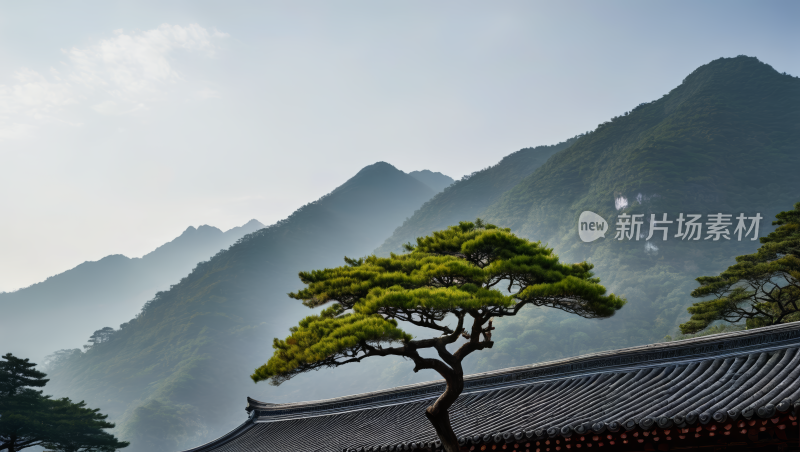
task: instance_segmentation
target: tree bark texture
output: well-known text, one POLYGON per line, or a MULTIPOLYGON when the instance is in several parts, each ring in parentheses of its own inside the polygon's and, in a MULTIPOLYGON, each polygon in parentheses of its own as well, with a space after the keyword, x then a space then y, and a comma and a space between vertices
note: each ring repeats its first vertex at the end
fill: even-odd
POLYGON ((434 405, 426 409, 425 414, 426 416, 433 426, 438 436, 442 443, 443 449, 447 452, 459 452, 460 450, 457 437, 454 432, 451 425, 448 410, 437 411, 434 410, 434 405))
POLYGON ((464 384, 463 372, 459 364, 446 379, 447 387, 443 394, 430 406, 426 409, 425 414, 433 426, 446 452, 459 452, 460 448, 457 437, 451 425, 449 414, 449 409, 455 402, 463 391, 464 384))

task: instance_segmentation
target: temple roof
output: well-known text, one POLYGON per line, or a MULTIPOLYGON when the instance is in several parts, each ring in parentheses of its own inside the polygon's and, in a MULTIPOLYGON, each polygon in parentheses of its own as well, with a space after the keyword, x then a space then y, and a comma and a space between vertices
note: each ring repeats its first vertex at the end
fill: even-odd
MULTIPOLYGON (((572 358, 473 375, 465 378, 465 390, 450 411, 452 425, 462 445, 510 442, 655 428, 668 429, 756 418, 772 418, 800 405, 800 326, 800 322, 769 327, 597 353, 572 358)), ((405 450, 438 446, 436 434, 424 414, 424 409, 445 390, 443 380, 313 402, 270 404, 248 398, 249 419, 230 433, 190 452, 231 451, 336 451, 405 450)))

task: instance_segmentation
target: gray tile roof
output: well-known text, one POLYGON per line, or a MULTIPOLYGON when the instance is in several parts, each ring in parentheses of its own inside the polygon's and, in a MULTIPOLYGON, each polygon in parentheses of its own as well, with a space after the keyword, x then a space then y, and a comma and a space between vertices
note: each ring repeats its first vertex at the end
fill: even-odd
MULTIPOLYGON (((755 418, 770 418, 800 407, 800 322, 758 329, 592 354, 579 357, 467 376, 464 392, 450 411, 452 424, 463 445, 488 444, 617 432, 655 428, 668 429, 755 418)), ((422 412, 444 389, 444 382, 438 381, 328 400, 286 404, 270 404, 248 399, 249 420, 228 434, 191 452, 339 451, 406 450, 436 445, 436 435, 422 412)))

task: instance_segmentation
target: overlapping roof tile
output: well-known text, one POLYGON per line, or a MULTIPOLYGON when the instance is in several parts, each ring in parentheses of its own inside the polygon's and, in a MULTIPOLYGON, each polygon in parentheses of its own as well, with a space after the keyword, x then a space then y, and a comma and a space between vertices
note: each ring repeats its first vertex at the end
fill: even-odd
MULTIPOLYGON (((592 354, 563 360, 490 372, 467 377, 463 394, 450 410, 452 425, 462 445, 499 443, 581 435, 655 428, 667 429, 754 418, 770 418, 800 406, 800 327, 798 323, 592 354)), ((190 452, 389 451, 439 447, 434 430, 424 415, 424 409, 444 390, 444 382, 438 381, 322 401, 282 404, 270 404, 248 399, 249 420, 229 434, 190 452)))

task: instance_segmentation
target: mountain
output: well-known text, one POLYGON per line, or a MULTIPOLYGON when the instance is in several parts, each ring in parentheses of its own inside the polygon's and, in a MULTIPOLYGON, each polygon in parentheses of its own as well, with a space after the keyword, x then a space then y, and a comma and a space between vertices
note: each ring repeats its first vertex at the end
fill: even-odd
POLYGON ((529 175, 555 153, 567 148, 575 142, 576 137, 555 145, 524 148, 505 157, 498 164, 473 173, 449 185, 432 199, 426 203, 399 227, 394 232, 375 252, 380 255, 387 255, 391 252, 401 252, 403 244, 462 221, 473 220, 477 217, 503 194, 529 175))
POLYGON ((669 93, 602 124, 553 157, 481 213, 485 219, 553 247, 562 259, 573 262, 587 260, 595 264, 596 274, 612 292, 626 296, 629 302, 612 320, 586 320, 534 307, 518 318, 498 320, 497 345, 477 363, 475 369, 488 369, 607 349, 651 343, 677 331, 677 325, 689 319, 685 308, 695 301, 689 295, 698 276, 715 275, 734 263, 735 256, 756 251, 759 241, 730 239, 706 240, 708 224, 704 224, 700 241, 677 239, 678 225, 673 223, 665 242, 660 231, 650 242, 642 235, 637 240, 615 240, 616 225, 622 215, 643 214, 642 234, 649 232, 651 214, 661 221, 664 214, 674 222, 680 214, 701 214, 703 223, 711 222, 708 214, 732 214, 731 234, 738 223, 735 219, 741 212, 749 216, 761 215, 759 235, 766 235, 777 212, 790 209, 800 198, 800 90, 800 80, 751 57, 722 58, 700 67, 669 93), (596 212, 609 223, 606 236, 588 244, 579 240, 577 222, 582 211, 596 212))
POLYGON ((742 213, 762 215, 760 235, 769 233, 771 217, 800 199, 800 186, 795 182, 800 166, 800 81, 747 56, 713 61, 690 74, 682 84, 660 99, 639 106, 585 134, 558 145, 523 150, 486 169, 453 184, 429 200, 434 192, 412 177, 382 163, 368 167, 331 194, 299 210, 286 220, 247 236, 207 262, 200 263, 191 274, 147 303, 142 312, 103 343, 72 357, 50 373, 49 390, 83 400, 110 413, 124 439, 132 440, 131 450, 173 450, 196 445, 242 422, 245 396, 276 402, 307 400, 366 391, 436 376, 411 373, 410 363, 383 359, 299 376, 278 388, 252 384, 247 376, 271 355, 271 342, 310 311, 284 295, 300 287, 296 271, 341 264, 342 255, 357 257, 377 248, 382 254, 399 249, 400 244, 457 221, 480 217, 552 247, 568 263, 588 259, 605 285, 630 301, 613 319, 588 320, 544 308, 526 308, 517 317, 496 319, 493 348, 471 356, 465 366, 472 372, 657 341, 688 317, 686 310, 696 276, 716 274, 733 262, 733 257, 757 249, 758 241, 679 241, 674 224, 667 241, 613 240, 618 215, 683 214, 742 213), (604 237, 588 244, 578 240, 578 217, 586 209, 601 215, 612 230, 604 237), (395 230, 416 209, 420 209, 395 230))
POLYGON ((429 170, 424 170, 420 171, 415 171, 408 173, 411 176, 428 186, 436 192, 438 193, 454 182, 453 179, 439 172, 433 172, 429 170))
MULTIPOLYGON (((199 444, 227 431, 241 421, 242 403, 246 396, 262 394, 274 389, 267 385, 254 386, 248 375, 270 355, 272 337, 285 335, 288 328, 311 311, 285 294, 302 286, 297 276, 298 271, 342 264, 343 256, 364 256, 379 245, 401 221, 435 194, 431 187, 381 161, 365 168, 328 195, 295 211, 290 217, 276 224, 247 235, 206 262, 202 262, 187 276, 146 303, 140 314, 117 330, 107 342, 95 345, 85 353, 74 355, 49 372, 48 390, 58 396, 66 395, 100 408, 118 423, 120 435, 132 441, 131 451, 173 451, 199 444)), ((318 381, 303 389, 303 397, 311 397, 330 382, 318 381)))
POLYGON ((74 268, 18 291, 0 294, 0 341, 5 351, 41 363, 44 356, 58 349, 81 347, 95 330, 112 325, 117 325, 129 319, 140 310, 143 302, 189 273, 196 263, 231 245, 244 235, 262 228, 262 224, 254 219, 246 224, 224 232, 212 226, 189 227, 178 237, 140 258, 129 258, 119 254, 105 257, 97 261, 85 262, 74 268))

